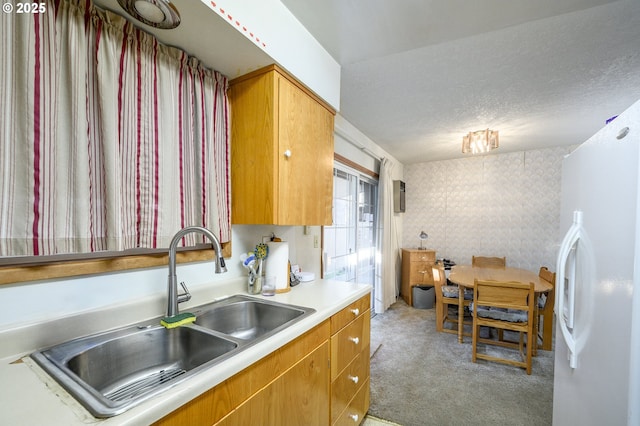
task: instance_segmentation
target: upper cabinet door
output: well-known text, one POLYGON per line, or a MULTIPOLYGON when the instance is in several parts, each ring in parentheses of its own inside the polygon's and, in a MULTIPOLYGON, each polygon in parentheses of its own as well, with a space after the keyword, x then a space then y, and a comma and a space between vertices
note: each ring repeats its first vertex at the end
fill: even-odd
POLYGON ((333 153, 334 148, 333 137, 334 115, 328 110, 282 76, 279 80, 279 177, 280 199, 278 207, 279 222, 285 224, 312 225, 332 223, 333 153))
POLYGON ((276 66, 270 66, 231 81, 229 93, 232 129, 231 148, 232 224, 317 225, 332 224, 332 184, 334 111, 276 66))

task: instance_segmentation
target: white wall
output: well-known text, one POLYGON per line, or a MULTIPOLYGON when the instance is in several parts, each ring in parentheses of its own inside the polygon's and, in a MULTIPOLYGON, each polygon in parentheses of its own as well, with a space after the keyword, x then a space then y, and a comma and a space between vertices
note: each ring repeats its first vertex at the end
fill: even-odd
POLYGON ((504 154, 472 157, 461 159, 422 163, 405 166, 407 208, 404 219, 403 246, 408 248, 420 246, 418 235, 422 229, 429 235, 426 246, 435 250, 438 258, 449 258, 460 264, 470 264, 472 255, 507 256, 507 266, 520 267, 536 271, 544 264, 555 270, 555 259, 560 240, 559 232, 561 161, 576 146, 504 154))

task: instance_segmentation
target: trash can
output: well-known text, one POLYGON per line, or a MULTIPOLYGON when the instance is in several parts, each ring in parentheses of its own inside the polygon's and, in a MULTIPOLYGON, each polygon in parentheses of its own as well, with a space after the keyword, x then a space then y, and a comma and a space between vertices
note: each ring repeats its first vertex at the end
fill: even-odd
POLYGON ((414 286, 412 292, 413 307, 420 309, 432 309, 434 305, 435 301, 435 290, 433 286, 414 286))

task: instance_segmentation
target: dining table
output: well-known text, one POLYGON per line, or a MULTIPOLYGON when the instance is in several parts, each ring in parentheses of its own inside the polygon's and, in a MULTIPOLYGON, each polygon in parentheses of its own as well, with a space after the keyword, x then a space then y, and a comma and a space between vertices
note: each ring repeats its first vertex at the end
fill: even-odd
MULTIPOLYGON (((464 327, 463 320, 464 293, 463 288, 469 288, 473 289, 475 280, 512 281, 528 283, 533 281, 536 295, 544 294, 554 290, 553 285, 547 281, 539 277, 538 273, 524 269, 512 267, 482 267, 467 265, 457 265, 452 267, 448 278, 451 282, 460 286, 462 291, 459 291, 458 320, 458 338, 460 343, 463 343, 463 331, 464 327)), ((543 335, 543 342, 551 342, 552 336, 543 335)), ((536 310, 535 315, 537 319, 538 303, 535 303, 536 310)), ((537 341, 537 326, 536 329, 536 336, 535 340, 537 341)), ((546 302, 551 303, 550 297, 546 302)), ((552 305, 550 311, 554 311, 552 305)))

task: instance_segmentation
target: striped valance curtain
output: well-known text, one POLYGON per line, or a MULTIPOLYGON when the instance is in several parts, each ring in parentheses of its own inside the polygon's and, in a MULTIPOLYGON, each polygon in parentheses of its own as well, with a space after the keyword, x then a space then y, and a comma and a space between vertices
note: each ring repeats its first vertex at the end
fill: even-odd
MULTIPOLYGON (((198 225, 207 227, 224 242, 230 240, 229 192, 229 114, 226 77, 207 69, 198 60, 177 49, 165 46, 118 15, 97 9, 87 0, 46 1, 47 13, 29 15, 1 13, 0 93, 0 256, 41 255, 168 247, 171 238, 183 226, 198 225)), ((192 235, 185 238, 185 246, 202 242, 192 235)))

